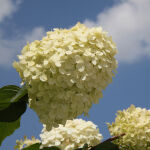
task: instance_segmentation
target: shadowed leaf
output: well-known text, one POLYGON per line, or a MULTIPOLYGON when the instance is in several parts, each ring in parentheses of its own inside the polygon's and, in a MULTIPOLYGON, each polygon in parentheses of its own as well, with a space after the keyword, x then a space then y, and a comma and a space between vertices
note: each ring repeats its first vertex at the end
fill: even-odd
POLYGON ((20 118, 20 117, 25 111, 27 107, 28 96, 26 87, 25 85, 21 88, 17 86, 13 85, 7 85, 9 86, 5 86, 1 88, 0 89, 0 122, 11 122, 16 120, 20 118))
POLYGON ((1 88, 0 89, 0 110, 7 108, 10 104, 10 100, 15 96, 20 89, 18 86, 13 85, 7 85, 9 86, 5 86, 1 88))
POLYGON ((0 146, 2 142, 7 136, 8 136, 12 134, 15 130, 19 128, 20 124, 20 119, 17 120, 13 122, 8 123, 6 122, 0 122, 0 146))
POLYGON ((10 106, 5 109, 0 111, 0 122, 12 122, 20 118, 20 117, 26 110, 27 106, 26 101, 20 101, 13 103, 9 105, 10 106))
POLYGON ((24 150, 61 150, 59 148, 52 146, 54 147, 47 147, 40 149, 40 147, 41 143, 37 143, 35 144, 34 144, 30 146, 23 149, 24 150))
POLYGON ((111 142, 112 141, 106 141, 94 147, 95 148, 90 150, 119 150, 119 147, 111 142))

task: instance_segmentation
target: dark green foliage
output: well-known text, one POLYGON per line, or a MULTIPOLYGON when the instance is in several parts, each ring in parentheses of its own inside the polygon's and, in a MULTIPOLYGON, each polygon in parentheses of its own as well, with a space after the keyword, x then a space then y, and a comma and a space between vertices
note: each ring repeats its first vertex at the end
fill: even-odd
POLYGON ((89 144, 85 143, 82 149, 85 150, 89 149, 88 148, 88 145, 89 144))
POLYGON ((119 147, 111 142, 112 141, 105 141, 92 148, 90 149, 93 150, 119 150, 119 147))
POLYGON ((26 111, 27 105, 25 101, 19 101, 14 103, 13 103, 8 106, 7 108, 0 111, 0 122, 11 122, 15 121, 20 118, 21 115, 26 111))
POLYGON ((20 101, 23 97, 29 95, 27 94, 28 92, 25 84, 24 86, 21 87, 23 88, 20 88, 16 95, 11 99, 11 102, 15 102, 20 101))
POLYGON ((0 146, 2 142, 7 136, 8 136, 12 134, 16 129, 20 127, 20 118, 22 114, 26 111, 28 98, 27 90, 25 86, 24 86, 21 88, 17 86, 13 85, 7 85, 9 86, 5 86, 1 88, 0 89, 0 146))
POLYGON ((0 110, 2 110, 6 108, 10 105, 10 101, 17 93, 20 89, 18 86, 12 85, 7 85, 9 86, 5 86, 1 88, 0 89, 0 110))
POLYGON ((17 87, 19 86, 11 85, 7 85, 9 86, 5 86, 1 88, 0 89, 0 122, 11 122, 17 120, 25 111, 27 107, 28 96, 26 87, 24 86, 21 88, 17 87))
POLYGON ((59 148, 52 146, 54 147, 47 147, 40 149, 40 147, 41 143, 37 143, 35 144, 34 144, 28 147, 23 149, 24 150, 61 150, 59 148))
POLYGON ((7 136, 8 136, 12 134, 14 131, 20 127, 20 119, 16 120, 17 121, 6 123, 8 122, 0 122, 0 146, 2 142, 7 136))

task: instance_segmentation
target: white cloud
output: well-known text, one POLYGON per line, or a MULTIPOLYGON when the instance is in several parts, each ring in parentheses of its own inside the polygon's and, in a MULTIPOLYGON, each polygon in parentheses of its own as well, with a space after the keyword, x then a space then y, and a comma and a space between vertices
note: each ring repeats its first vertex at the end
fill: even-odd
MULTIPOLYGON (((16 56, 16 55, 20 54, 20 52, 23 46, 28 42, 32 42, 33 40, 37 40, 42 38, 43 37, 45 33, 44 28, 40 27, 35 27, 33 30, 25 34, 21 33, 20 33, 11 39, 8 39, 4 38, 5 30, 4 32, 2 28, 0 28, 0 66, 7 67, 7 68, 11 66, 12 62, 15 60, 16 56)), ((5 18, 13 16, 11 15, 18 10, 19 6, 22 2, 24 0, 0 0, 0 23, 5 23, 5 18)))
POLYGON ((37 27, 33 29, 31 33, 32 34, 27 34, 24 36, 24 40, 30 42, 35 41, 33 40, 38 40, 42 39, 43 36, 47 34, 46 33, 43 27, 37 27))
POLYGON ((28 42, 32 42, 34 40, 40 40, 45 34, 44 28, 40 27, 38 27, 34 28, 31 32, 29 32, 26 34, 22 36, 18 35, 14 40, 14 38, 10 40, 6 39, 4 39, 1 35, 0 38, 0 66, 9 67, 11 66, 13 61, 15 60, 16 56, 16 55, 20 54, 22 47, 28 42))
POLYGON ((6 17, 10 17, 18 8, 19 4, 23 1, 21 0, 0 0, 0 22, 2 22, 6 17))
POLYGON ((96 26, 101 25, 104 29, 108 31, 110 35, 112 35, 113 38, 117 45, 118 49, 119 52, 117 57, 120 62, 131 63, 136 62, 145 56, 150 58, 150 16, 149 18, 150 10, 150 0, 122 0, 120 1, 118 0, 118 4, 116 4, 112 7, 106 10, 98 15, 97 18, 96 22, 87 19, 84 23, 89 26, 96 26))

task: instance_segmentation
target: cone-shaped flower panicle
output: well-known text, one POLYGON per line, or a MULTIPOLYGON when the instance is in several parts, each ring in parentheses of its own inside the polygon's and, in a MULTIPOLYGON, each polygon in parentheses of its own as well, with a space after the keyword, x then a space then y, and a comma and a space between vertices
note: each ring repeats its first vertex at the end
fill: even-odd
POLYGON ((131 105, 127 110, 119 111, 118 110, 117 116, 114 123, 110 124, 108 122, 108 127, 110 132, 112 136, 123 134, 121 133, 125 133, 125 135, 121 138, 118 140, 116 140, 116 143, 120 146, 120 150, 150 150, 150 110, 143 109, 138 107, 137 108, 133 105, 131 105))
POLYGON ((66 120, 69 120, 75 118, 83 113, 84 113, 86 116, 93 103, 98 103, 99 98, 102 98, 102 90, 104 90, 108 84, 112 82, 112 78, 117 67, 117 62, 114 57, 117 52, 116 46, 112 40, 112 38, 107 35, 107 32, 103 31, 101 27, 91 28, 87 28, 84 24, 77 23, 75 26, 68 30, 66 29, 55 29, 52 31, 47 32, 47 36, 40 41, 35 41, 30 44, 28 44, 22 49, 22 54, 18 56, 19 61, 14 63, 13 65, 19 73, 21 78, 28 86, 28 90, 30 101, 30 107, 35 110, 39 117, 41 122, 47 125, 46 127, 50 130, 52 126, 58 126, 58 124, 65 124, 66 120))
POLYGON ((72 120, 67 120, 66 124, 64 125, 58 125, 60 126, 55 128, 53 127, 51 131, 47 131, 45 125, 40 136, 42 144, 41 143, 41 148, 45 147, 49 147, 54 146, 58 147, 62 150, 74 150, 78 148, 82 148, 86 142, 88 145, 89 146, 94 146, 98 144, 99 144, 102 139, 102 135, 99 132, 99 130, 95 124, 94 124, 90 121, 85 121, 81 119, 76 119, 72 120))

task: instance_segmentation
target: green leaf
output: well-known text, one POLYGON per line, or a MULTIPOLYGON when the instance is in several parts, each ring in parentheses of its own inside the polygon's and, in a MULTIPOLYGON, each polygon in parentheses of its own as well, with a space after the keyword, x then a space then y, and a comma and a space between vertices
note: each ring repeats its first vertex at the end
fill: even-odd
POLYGON ((5 86, 1 88, 0 89, 0 110, 7 108, 10 104, 10 100, 15 96, 20 89, 18 86, 13 85, 7 85, 9 86, 5 86))
POLYGON ((30 146, 23 149, 24 150, 61 150, 59 148, 52 146, 54 147, 47 147, 40 149, 40 147, 41 143, 37 143, 35 144, 34 144, 30 146))
POLYGON ((105 141, 99 144, 90 150, 119 150, 119 147, 115 144, 114 144, 110 141, 105 141))
POLYGON ((88 144, 86 142, 83 147, 83 150, 87 150, 88 148, 88 144))
POLYGON ((39 143, 35 143, 37 144, 34 144, 23 149, 24 150, 40 150, 40 145, 42 144, 39 143))
POLYGON ((5 109, 0 111, 0 122, 11 122, 15 121, 20 118, 20 117, 26 110, 27 106, 26 101, 22 101, 24 100, 20 101, 10 104, 9 107, 8 107, 5 109))
POLYGON ((25 111, 27 107, 28 96, 26 87, 25 85, 21 88, 17 87, 19 86, 11 85, 7 85, 9 86, 5 86, 1 88, 0 89, 0 122, 11 122, 16 120, 20 118, 20 117, 25 111))
POLYGON ((27 90, 26 85, 22 86, 22 87, 17 93, 11 100, 11 102, 16 102, 20 100, 20 99, 26 95, 27 95, 28 91, 27 90))
POLYGON ((19 119, 15 121, 10 123, 2 122, 0 122, 0 145, 1 145, 3 140, 8 136, 11 135, 14 131, 20 127, 20 119, 19 119))

